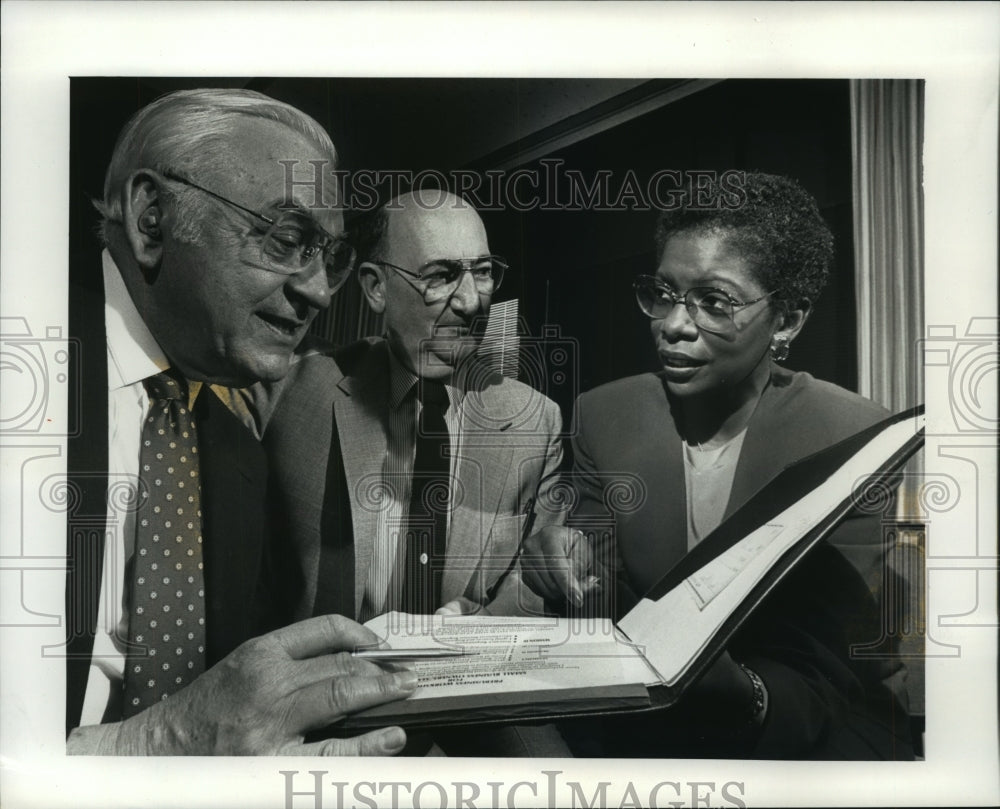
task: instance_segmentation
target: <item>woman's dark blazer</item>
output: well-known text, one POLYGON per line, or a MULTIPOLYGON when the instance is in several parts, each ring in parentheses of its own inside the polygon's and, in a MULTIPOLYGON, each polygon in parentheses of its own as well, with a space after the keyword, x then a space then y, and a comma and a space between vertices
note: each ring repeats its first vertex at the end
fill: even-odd
MULTIPOLYGON (((879 597, 883 573, 882 515, 854 513, 816 547, 768 597, 734 637, 728 648, 733 658, 758 672, 768 688, 770 703, 763 729, 750 735, 701 720, 711 712, 687 699, 655 720, 608 722, 605 755, 749 756, 767 758, 912 758, 902 667, 898 661, 860 658, 850 653, 850 645, 878 642, 881 635, 879 597), (662 724, 679 725, 666 732, 662 724)), ((573 480, 578 502, 572 521, 578 525, 613 524, 596 547, 603 580, 616 583, 614 612, 618 618, 687 553, 685 484, 682 449, 662 375, 646 374, 603 385, 578 397, 573 435, 573 480)), ((771 379, 748 425, 725 515, 729 515, 786 466, 868 427, 889 415, 881 406, 837 386, 772 365, 771 379)))

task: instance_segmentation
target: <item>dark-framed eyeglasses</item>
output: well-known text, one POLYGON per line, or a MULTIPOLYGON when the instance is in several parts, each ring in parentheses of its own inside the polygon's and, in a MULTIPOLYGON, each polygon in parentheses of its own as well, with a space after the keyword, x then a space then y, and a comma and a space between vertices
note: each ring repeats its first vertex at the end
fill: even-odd
POLYGON ((492 295, 500 286, 508 265, 502 257, 492 255, 464 259, 436 259, 426 263, 415 272, 383 260, 377 260, 372 263, 391 268, 401 274, 407 282, 422 294, 426 303, 434 303, 451 297, 458 288, 462 277, 466 272, 470 273, 480 295, 492 295))
POLYGON ((331 294, 341 287, 354 268, 356 256, 354 248, 348 243, 344 234, 333 236, 324 229, 310 216, 300 210, 281 211, 276 217, 271 217, 247 207, 175 173, 163 171, 163 176, 169 180, 181 183, 196 189, 259 220, 265 227, 261 228, 261 258, 263 266, 270 271, 286 275, 294 275, 308 266, 321 254, 331 294))
POLYGON ((707 331, 729 331, 735 326, 734 315, 737 310, 759 302, 772 295, 773 291, 749 301, 740 301, 724 291, 709 287, 698 287, 689 289, 682 294, 655 277, 644 275, 636 278, 633 284, 637 302, 644 314, 654 319, 666 318, 676 304, 684 304, 695 325, 707 331))

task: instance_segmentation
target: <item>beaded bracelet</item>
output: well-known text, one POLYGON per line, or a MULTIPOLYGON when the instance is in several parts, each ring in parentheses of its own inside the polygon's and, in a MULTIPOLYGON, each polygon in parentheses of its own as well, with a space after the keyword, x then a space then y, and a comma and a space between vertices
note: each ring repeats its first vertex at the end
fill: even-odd
POLYGON ((753 687, 753 694, 752 709, 747 723, 751 725, 756 725, 760 724, 767 709, 767 692, 763 682, 757 673, 745 665, 741 663, 738 665, 750 680, 753 687))

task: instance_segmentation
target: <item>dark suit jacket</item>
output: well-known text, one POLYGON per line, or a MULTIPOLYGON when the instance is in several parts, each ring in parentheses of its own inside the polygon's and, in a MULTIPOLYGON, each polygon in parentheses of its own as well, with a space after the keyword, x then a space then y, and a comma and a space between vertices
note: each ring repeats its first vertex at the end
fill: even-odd
MULTIPOLYGON (((247 639, 284 622, 270 591, 266 572, 271 551, 268 523, 266 457, 258 441, 205 385, 195 402, 201 471, 206 607, 207 664, 211 666, 247 639)), ((67 732, 79 724, 94 641, 102 574, 108 489, 107 426, 108 419, 106 339, 104 329, 104 298, 99 259, 70 289, 70 336, 79 340, 79 362, 71 369, 70 390, 76 392, 80 431, 68 441, 68 483, 75 502, 67 515, 67 732)))
MULTIPOLYGON (((754 738, 728 738, 724 728, 708 728, 709 707, 686 700, 657 719, 609 723, 605 731, 613 738, 603 755, 746 756, 776 758, 910 758, 909 730, 898 662, 851 660, 849 645, 878 641, 881 627, 878 599, 883 557, 880 515, 857 515, 847 518, 828 539, 820 543, 761 606, 730 643, 731 656, 758 672, 767 685, 771 701, 763 730, 754 738)), ((582 395, 577 403, 574 439, 574 481, 580 503, 573 520, 582 524, 609 523, 615 528, 598 548, 598 556, 617 588, 614 610, 620 617, 687 553, 686 498, 682 448, 662 376, 648 374, 613 382, 582 395), (617 479, 646 489, 618 509, 606 490, 617 479)), ((882 407, 836 386, 773 366, 771 379, 749 424, 724 516, 728 516, 787 465, 856 433, 889 415, 882 407)))

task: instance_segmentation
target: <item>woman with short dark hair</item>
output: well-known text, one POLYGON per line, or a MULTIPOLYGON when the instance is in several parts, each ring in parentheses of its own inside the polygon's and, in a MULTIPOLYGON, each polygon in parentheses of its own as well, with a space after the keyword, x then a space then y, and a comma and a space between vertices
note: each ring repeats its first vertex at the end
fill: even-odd
MULTIPOLYGON (((840 387, 780 367, 828 277, 834 243, 812 197, 788 177, 746 173, 741 205, 711 209, 685 207, 665 212, 658 222, 656 272, 634 280, 637 304, 648 318, 661 365, 660 371, 619 380, 582 394, 577 402, 573 438, 577 528, 609 518, 602 480, 621 474, 643 481, 645 498, 613 514, 614 531, 602 531, 591 551, 607 610, 620 618, 690 550, 784 467, 858 432, 890 415, 878 405, 840 387)), ((901 681, 904 673, 898 661, 859 658, 850 647, 880 640, 881 628, 877 589, 881 580, 882 544, 879 516, 855 514, 819 543, 748 619, 721 656, 673 709, 644 717, 621 717, 565 734, 580 755, 791 758, 913 758, 901 681)), ((581 605, 585 583, 575 579, 569 530, 550 528, 532 537, 526 550, 526 580, 546 599, 581 605)))

